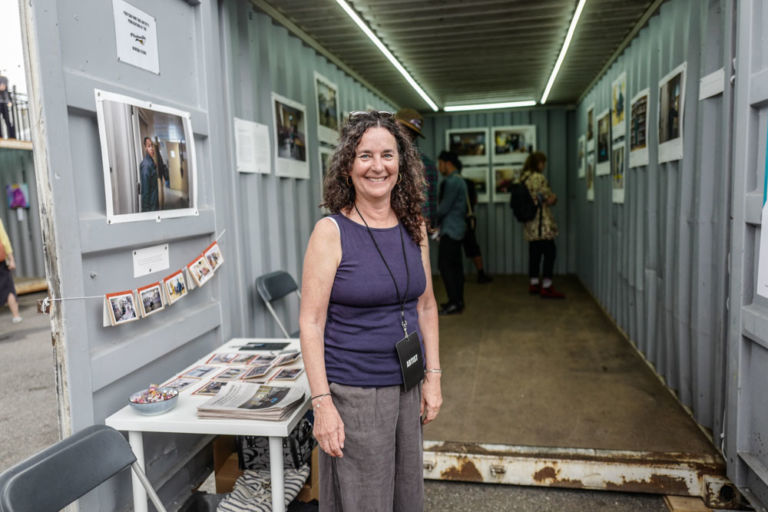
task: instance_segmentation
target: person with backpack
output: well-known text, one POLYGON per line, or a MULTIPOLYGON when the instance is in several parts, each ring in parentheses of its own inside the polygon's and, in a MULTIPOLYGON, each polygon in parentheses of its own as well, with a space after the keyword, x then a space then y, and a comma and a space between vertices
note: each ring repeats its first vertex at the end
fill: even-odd
POLYGON ((461 254, 463 241, 467 227, 468 195, 466 184, 459 174, 457 166, 451 162, 443 159, 442 153, 438 160, 438 170, 444 178, 440 184, 440 198, 437 211, 437 220, 439 227, 438 266, 448 296, 448 300, 439 311, 439 315, 450 315, 462 313, 464 306, 464 280, 463 263, 461 254))
POLYGON ((554 288, 552 282, 554 263, 556 256, 555 238, 558 234, 558 229, 550 207, 557 203, 557 195, 553 193, 543 172, 546 165, 546 155, 541 152, 533 152, 527 158, 518 185, 524 185, 529 195, 528 201, 522 196, 520 187, 512 191, 512 206, 518 219, 524 218, 524 235, 529 244, 529 293, 548 299, 562 299, 566 296, 554 288), (530 219, 531 207, 535 207, 535 213, 530 219), (540 281, 539 270, 543 270, 540 281))

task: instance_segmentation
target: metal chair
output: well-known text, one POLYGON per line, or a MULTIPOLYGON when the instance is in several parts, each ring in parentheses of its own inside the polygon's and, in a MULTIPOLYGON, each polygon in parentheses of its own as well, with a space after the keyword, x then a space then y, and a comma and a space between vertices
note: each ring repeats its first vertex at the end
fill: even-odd
POLYGON ((54 512, 60 510, 130 466, 138 477, 158 512, 167 512, 143 471, 138 464, 129 444, 119 432, 104 425, 95 425, 86 428, 36 454, 0 474, 0 512, 54 512))
POLYGON ((261 276, 256 279, 256 287, 259 294, 271 314, 277 323, 286 338, 297 338, 299 335, 299 329, 289 334, 271 304, 274 301, 283 298, 295 291, 300 301, 301 294, 295 281, 291 275, 284 271, 275 271, 261 276))

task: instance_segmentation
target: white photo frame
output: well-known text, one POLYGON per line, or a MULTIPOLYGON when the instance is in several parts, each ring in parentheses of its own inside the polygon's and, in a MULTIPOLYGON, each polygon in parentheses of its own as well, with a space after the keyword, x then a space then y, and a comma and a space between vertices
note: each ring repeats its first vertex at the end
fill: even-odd
POLYGON ((131 289, 125 291, 112 293, 104 295, 109 318, 111 325, 115 326, 134 321, 139 319, 139 312, 136 307, 135 295, 131 289))
POLYGON ((623 141, 614 144, 611 149, 612 203, 624 204, 626 180, 626 157, 625 144, 623 141))
POLYGON ((597 137, 596 165, 595 172, 596 176, 601 176, 610 175, 610 149, 611 145, 610 128, 610 110, 606 108, 597 118, 597 122, 596 139, 597 137))
POLYGON ((219 245, 217 241, 213 241, 203 252, 203 254, 208 262, 209 265, 214 272, 218 271, 224 262, 224 258, 219 245))
POLYGON ((181 269, 162 279, 163 285, 163 289, 165 293, 167 304, 171 305, 188 294, 188 288, 184 273, 181 269))
POLYGON ((318 162, 319 186, 321 203, 324 199, 324 181, 330 166, 330 163, 334 150, 330 148, 320 145, 318 149, 318 162))
POLYGON ((645 88, 635 95, 631 100, 630 114, 629 153, 629 168, 634 167, 649 165, 648 141, 648 118, 650 99, 650 88, 645 88))
POLYGON ((626 130, 626 81, 627 75, 623 71, 611 85, 611 138, 614 140, 625 136, 626 130))
POLYGON ((338 143, 341 124, 339 116, 339 105, 338 86, 316 71, 314 75, 315 94, 317 111, 318 127, 318 137, 319 141, 334 145, 338 143))
POLYGON ((586 164, 585 160, 586 156, 586 135, 582 134, 577 141, 577 178, 584 178, 586 170, 586 164))
POLYGON ((306 109, 304 105, 284 97, 273 92, 271 96, 274 143, 274 156, 276 175, 282 177, 305 179, 310 178, 307 150, 306 125, 306 109))
POLYGON ((449 129, 445 131, 446 142, 445 147, 457 154, 460 160, 465 166, 470 165, 488 165, 489 161, 489 132, 488 128, 463 128, 461 129, 449 129))
POLYGON ((204 254, 201 254, 191 262, 187 264, 187 272, 194 283, 197 287, 201 287, 213 277, 214 272, 204 254))
POLYGON ((491 130, 491 152, 493 164, 524 163, 529 153, 537 149, 536 132, 536 125, 517 125, 515 126, 505 126, 493 127, 491 130))
POLYGON ((658 163, 683 159, 683 127, 685 99, 686 69, 687 63, 684 62, 672 70, 659 81, 658 106, 658 163))
POLYGON ((508 203, 510 200, 510 188, 512 184, 518 181, 522 173, 522 165, 518 163, 494 166, 492 175, 493 183, 493 203, 508 203))
POLYGON ((488 203, 490 196, 489 167, 463 167, 461 174, 462 178, 472 181, 475 185, 476 193, 477 191, 478 204, 483 203, 488 203))
POLYGON ((595 152, 588 152, 586 160, 586 170, 585 174, 586 182, 586 195, 587 201, 592 202, 594 201, 594 194, 595 172, 595 152))
POLYGON ((596 123, 594 114, 595 110, 595 104, 593 103, 587 107, 586 134, 586 152, 594 151, 595 147, 596 129, 596 123))
POLYGON ((137 288, 137 295, 139 311, 141 312, 141 316, 145 318, 162 310, 165 308, 165 302, 164 298, 163 287, 160 282, 156 282, 149 285, 137 288))
POLYGON ((149 220, 158 221, 163 219, 198 215, 198 183, 194 135, 189 112, 106 91, 95 89, 96 110, 102 158, 107 222, 111 224, 149 220), (152 169, 146 158, 151 160, 158 181, 153 188, 152 174, 145 174, 142 178, 142 169, 152 169), (146 138, 150 138, 155 156, 151 158, 143 145, 146 138))

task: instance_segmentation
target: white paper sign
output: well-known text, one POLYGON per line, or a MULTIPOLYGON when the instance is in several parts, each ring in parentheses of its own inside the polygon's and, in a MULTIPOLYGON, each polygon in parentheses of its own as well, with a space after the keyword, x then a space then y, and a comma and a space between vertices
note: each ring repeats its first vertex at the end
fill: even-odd
POLYGON ((699 100, 701 100, 721 94, 724 92, 725 82, 724 69, 721 68, 701 78, 699 82, 699 100))
POLYGON ((155 18, 129 4, 123 0, 113 0, 117 55, 119 61, 159 74, 159 61, 157 39, 157 31, 155 18))
POLYGON ((134 272, 134 278, 139 277, 170 268, 169 259, 169 249, 167 244, 160 245, 138 249, 132 251, 134 272))
POLYGON ((236 163, 238 172, 249 173, 258 173, 269 174, 271 171, 271 161, 268 126, 237 118, 234 118, 235 141, 236 163))

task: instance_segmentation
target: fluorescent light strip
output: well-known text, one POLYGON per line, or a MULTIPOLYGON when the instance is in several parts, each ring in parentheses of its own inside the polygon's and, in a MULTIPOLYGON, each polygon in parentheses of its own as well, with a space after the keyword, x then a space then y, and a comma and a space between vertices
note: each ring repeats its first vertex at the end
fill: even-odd
POLYGON ((444 111, 448 112, 469 111, 480 110, 499 109, 536 106, 536 100, 525 100, 523 101, 502 102, 496 103, 460 105, 448 105, 444 106, 444 111))
POLYGON ((558 73, 564 59, 574 33, 579 18, 586 2, 586 0, 579 0, 562 48, 541 99, 541 104, 545 104, 558 73))
POLYGON ((367 25, 353 9, 349 5, 345 0, 336 0, 338 4, 342 7, 347 14, 379 49, 384 55, 408 82, 412 87, 436 113, 440 109, 437 105, 418 84, 414 79, 383 43, 370 29, 367 25))

